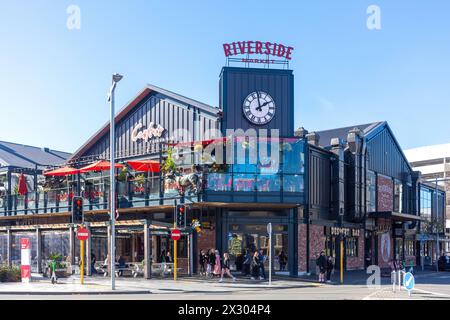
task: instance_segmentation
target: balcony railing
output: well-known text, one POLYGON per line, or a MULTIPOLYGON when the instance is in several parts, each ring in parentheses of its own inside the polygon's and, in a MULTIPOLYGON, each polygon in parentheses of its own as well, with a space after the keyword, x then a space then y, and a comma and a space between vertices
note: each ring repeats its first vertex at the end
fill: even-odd
MULTIPOLYGON (((26 215, 31 214, 66 212, 71 211, 71 201, 74 195, 78 195, 83 196, 84 210, 100 210, 108 208, 109 194, 110 193, 108 180, 101 182, 94 184, 83 184, 80 189, 75 185, 64 188, 33 192, 29 192, 25 195, 9 195, 0 196, 0 216, 26 215)), ((164 190, 159 177, 151 177, 135 180, 131 180, 116 183, 117 204, 118 208, 124 208, 154 206, 165 204, 173 204, 175 200, 184 198, 185 203, 198 202, 198 195, 194 195, 188 194, 183 197, 179 195, 176 190, 164 190)))

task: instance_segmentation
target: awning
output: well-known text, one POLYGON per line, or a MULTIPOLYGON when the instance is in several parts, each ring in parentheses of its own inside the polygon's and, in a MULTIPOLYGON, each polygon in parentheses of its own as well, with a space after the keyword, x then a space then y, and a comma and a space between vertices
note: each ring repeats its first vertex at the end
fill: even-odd
POLYGON ((392 220, 403 221, 421 221, 425 220, 425 219, 419 216, 415 215, 396 212, 390 211, 386 211, 388 212, 370 212, 368 216, 370 217, 368 218, 391 218, 392 220))
POLYGON ((151 160, 135 160, 131 161, 127 161, 131 168, 136 171, 153 172, 155 173, 160 172, 160 165, 159 161, 151 160))
POLYGON ((45 172, 44 173, 45 176, 62 176, 71 175, 79 173, 80 170, 78 169, 67 166, 53 170, 45 172))
MULTIPOLYGON (((84 173, 92 171, 102 171, 109 170, 111 166, 111 163, 107 161, 101 160, 98 161, 92 164, 86 166, 80 169, 80 173, 84 173)), ((124 165, 117 163, 115 163, 114 167, 116 168, 120 168, 124 167, 124 165)))

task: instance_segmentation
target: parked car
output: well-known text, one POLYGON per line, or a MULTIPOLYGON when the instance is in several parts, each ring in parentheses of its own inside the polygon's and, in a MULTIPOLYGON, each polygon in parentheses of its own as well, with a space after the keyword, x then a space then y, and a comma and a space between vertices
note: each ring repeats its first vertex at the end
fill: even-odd
POLYGON ((450 257, 448 256, 441 256, 438 260, 438 270, 441 271, 450 271, 450 257))

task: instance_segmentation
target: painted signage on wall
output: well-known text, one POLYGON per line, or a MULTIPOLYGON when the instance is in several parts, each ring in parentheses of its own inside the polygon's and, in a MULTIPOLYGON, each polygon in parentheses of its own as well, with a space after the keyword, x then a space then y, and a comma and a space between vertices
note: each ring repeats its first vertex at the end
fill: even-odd
POLYGON ((378 191, 378 204, 377 211, 379 212, 383 212, 392 211, 393 209, 393 180, 390 178, 379 175, 378 175, 377 179, 378 191))
MULTIPOLYGON (((292 51, 295 49, 292 47, 277 43, 257 41, 239 41, 237 42, 227 43, 223 44, 224 53, 227 58, 237 55, 261 55, 272 56, 288 60, 292 60, 292 51)), ((258 63, 262 63, 266 64, 275 63, 275 59, 263 58, 253 58, 245 57, 247 58, 242 58, 242 62, 258 63)))
POLYGON ((139 123, 133 128, 131 136, 132 141, 135 142, 141 139, 144 141, 148 141, 153 138, 160 138, 164 132, 165 128, 158 124, 156 124, 152 122, 151 121, 147 129, 145 129, 141 130, 144 125, 141 123, 139 123))
POLYGON ((380 238, 380 247, 381 255, 383 262, 387 263, 390 261, 391 257, 391 238, 389 233, 383 233, 380 238))

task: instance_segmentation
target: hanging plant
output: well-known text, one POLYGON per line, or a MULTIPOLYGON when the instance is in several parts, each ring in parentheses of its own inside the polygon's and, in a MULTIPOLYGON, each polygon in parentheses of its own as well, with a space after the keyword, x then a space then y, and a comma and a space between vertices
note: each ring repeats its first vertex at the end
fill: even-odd
POLYGON ((173 148, 169 148, 167 151, 167 156, 163 163, 161 167, 162 171, 165 173, 169 172, 174 171, 177 169, 173 156, 173 148))
POLYGON ((123 167, 120 171, 117 177, 117 181, 122 182, 126 182, 127 178, 127 173, 128 171, 126 167, 123 167))

